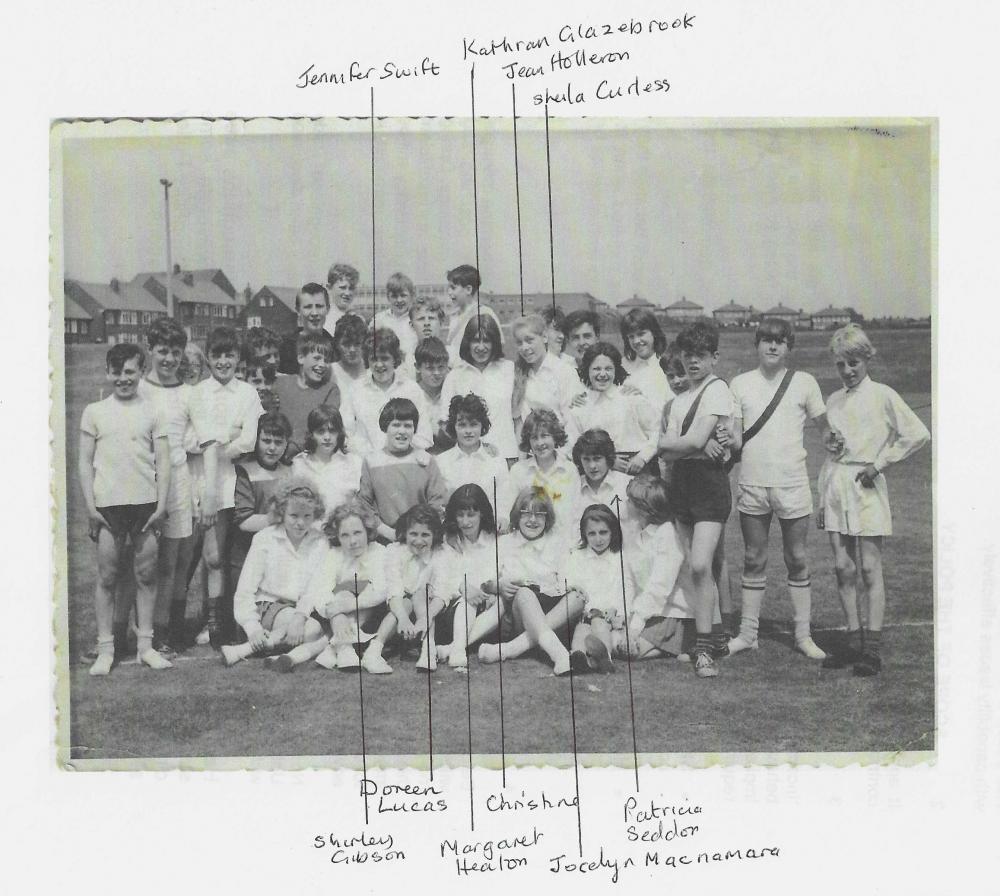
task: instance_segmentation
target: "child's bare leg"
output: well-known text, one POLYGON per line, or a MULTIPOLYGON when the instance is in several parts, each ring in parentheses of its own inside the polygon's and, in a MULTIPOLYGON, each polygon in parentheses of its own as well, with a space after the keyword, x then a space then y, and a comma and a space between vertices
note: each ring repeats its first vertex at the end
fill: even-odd
MULTIPOLYGON (((396 632, 398 621, 393 612, 389 610, 381 622, 374 638, 369 642, 361 661, 362 668, 374 674, 386 674, 393 670, 381 655, 386 643, 396 632)), ((409 599, 404 599, 403 603, 407 612, 412 610, 409 599)))
POLYGON ((446 606, 440 598, 433 598, 428 602, 421 600, 418 595, 413 598, 415 621, 418 629, 423 632, 423 636, 420 655, 417 662, 417 668, 431 671, 435 669, 437 661, 434 639, 434 621, 436 617, 446 606))
POLYGON ((758 642, 759 619, 766 588, 766 563, 771 514, 755 515, 740 513, 740 522, 744 545, 744 561, 741 582, 741 618, 739 635, 729 642, 730 655, 734 655, 746 649, 756 649, 758 642))
POLYGON ((863 647, 863 637, 860 624, 857 589, 857 565, 856 538, 831 531, 829 535, 834 558, 838 592, 844 612, 847 630, 846 642, 839 656, 828 657, 824 662, 824 668, 840 668, 860 657, 863 647))
POLYGON ((881 670, 881 637, 884 620, 886 599, 885 594, 882 559, 882 538, 875 536, 862 536, 858 538, 860 550, 860 567, 868 599, 868 622, 863 639, 863 660, 854 667, 855 674, 870 675, 881 670))
MULTIPOLYGON (((272 666, 278 670, 284 672, 291 671, 295 666, 314 658, 318 656, 327 646, 327 640, 323 635, 322 627, 316 619, 309 617, 306 621, 303 633, 303 642, 293 648, 287 653, 275 658, 272 666)), ((287 633, 287 625, 281 633, 282 641, 287 633)), ((277 646, 280 642, 275 638, 273 643, 277 646)))
POLYGON ((154 614, 157 594, 157 576, 158 544, 156 536, 149 532, 134 537, 134 569, 137 587, 136 598, 137 630, 137 657, 140 662, 155 669, 169 668, 172 664, 152 647, 154 614))
MULTIPOLYGON (((584 605, 583 600, 574 592, 570 592, 551 610, 544 617, 547 625, 553 632, 557 632, 578 619, 582 612, 584 605)), ((499 651, 504 659, 519 657, 533 648, 535 644, 526 631, 509 641, 503 644, 499 651)), ((483 648, 490 647, 496 649, 497 645, 483 645, 483 648)), ((491 661, 497 661, 497 657, 491 661)))
MULTIPOLYGON (((707 655, 711 662, 712 646, 712 628, 717 599, 717 593, 714 578, 712 574, 712 564, 716 548, 723 529, 723 524, 715 521, 700 521, 694 524, 692 535, 690 561, 694 591, 694 610, 697 633, 696 655, 707 655)), ((703 669, 701 664, 696 664, 696 671, 705 677, 718 673, 710 661, 703 669)))
MULTIPOLYGON (((464 668, 468 665, 467 652, 470 641, 470 634, 476 620, 467 601, 463 599, 456 608, 453 627, 453 638, 451 644, 447 649, 448 661, 449 665, 455 668, 464 668)), ((495 614, 489 614, 494 616, 495 623, 495 614)))
POLYGON ((115 590, 113 631, 116 647, 116 654, 124 655, 126 651, 131 618, 135 609, 136 593, 136 584, 133 570, 134 548, 130 540, 120 544, 118 563, 119 574, 115 590))
POLYGON ((581 621, 574 629, 571 642, 571 652, 585 651, 585 643, 586 637, 592 633, 591 624, 581 621))
POLYGON ((98 532, 97 549, 98 566, 95 587, 95 612, 97 627, 97 658, 89 670, 91 675, 107 675, 110 671, 114 658, 114 632, 115 590, 118 577, 119 561, 119 546, 109 530, 102 527, 98 532))
POLYGON ((811 517, 805 516, 795 519, 779 519, 782 532, 784 558, 788 575, 787 583, 793 607, 795 646, 804 654, 812 659, 823 660, 826 655, 812 640, 810 628, 811 620, 811 586, 806 543, 811 517))
POLYGON ((591 623, 591 628, 593 633, 603 644, 607 649, 610 655, 612 648, 612 631, 610 626, 606 620, 601 618, 594 618, 591 623))
MULTIPOLYGON (((477 642, 497 629, 500 624, 500 613, 496 604, 476 616, 473 620, 469 629, 467 646, 472 646, 477 642)), ((502 599, 498 598, 498 603, 502 599)))
POLYGON ((729 567, 726 555, 724 532, 719 541, 713 559, 713 577, 715 578, 719 597, 719 603, 720 611, 723 617, 729 616, 733 613, 732 594, 729 572, 729 567))
POLYGON ((514 611, 524 629, 530 643, 541 648, 553 662, 553 671, 558 675, 569 670, 569 654, 550 625, 535 593, 528 588, 520 588, 514 598, 514 611))

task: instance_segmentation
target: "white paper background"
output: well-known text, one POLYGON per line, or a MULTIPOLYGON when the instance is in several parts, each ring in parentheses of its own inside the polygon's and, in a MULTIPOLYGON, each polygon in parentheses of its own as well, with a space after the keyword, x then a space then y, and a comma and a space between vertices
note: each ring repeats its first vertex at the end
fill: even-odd
MULTIPOLYGON (((2 449, 8 506, 3 518, 6 626, 1 671, 5 880, 13 893, 26 886, 77 892, 276 891, 350 886, 368 892, 395 884, 418 892, 534 885, 596 893, 604 875, 566 876, 543 873, 548 856, 575 852, 575 818, 558 814, 532 863, 539 872, 458 880, 430 849, 417 856, 418 840, 438 819, 392 825, 410 860, 357 874, 333 868, 310 842, 319 833, 359 834, 363 817, 354 776, 330 773, 74 774, 55 769, 49 586, 46 321, 49 120, 61 116, 365 115, 369 107, 367 86, 294 89, 295 78, 310 63, 336 70, 350 62, 439 60, 443 77, 378 86, 378 115, 468 114, 468 65, 461 62, 461 36, 553 34, 564 23, 697 14, 699 26, 686 36, 634 43, 636 73, 671 80, 670 93, 582 110, 588 114, 696 116, 940 116, 938 355, 935 449, 938 467, 938 764, 919 768, 717 770, 645 772, 641 795, 705 805, 703 847, 761 843, 781 846, 781 859, 622 878, 623 887, 703 886, 711 893, 736 885, 750 892, 943 892, 973 880, 981 892, 1000 892, 989 869, 1000 812, 1000 711, 993 649, 1000 639, 996 604, 995 412, 986 390, 995 381, 997 148, 995 39, 1000 19, 988 4, 757 2, 503 4, 482 9, 463 4, 192 2, 157 4, 114 1, 96 8, 64 2, 6 4, 3 17, 7 197, 2 260, 6 311, 2 449)), ((629 772, 581 772, 585 852, 625 853, 619 814, 629 772)), ((477 77, 477 113, 507 114, 510 82, 487 78, 480 64, 477 77)), ((467 820, 466 772, 456 772, 447 821, 457 832, 467 820)), ((477 836, 530 828, 534 818, 488 820, 479 807, 477 836)), ((538 789, 543 772, 513 772, 507 788, 538 789)), ((572 773, 548 773, 546 792, 571 794, 572 773)), ((479 796, 499 786, 499 775, 483 772, 476 781, 479 796)))

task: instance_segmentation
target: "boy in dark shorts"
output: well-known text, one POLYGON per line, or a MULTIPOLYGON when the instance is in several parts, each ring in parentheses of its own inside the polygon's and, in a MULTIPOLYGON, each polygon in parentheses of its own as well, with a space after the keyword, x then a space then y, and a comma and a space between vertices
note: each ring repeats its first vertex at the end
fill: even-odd
POLYGON ((132 542, 136 583, 137 661, 154 669, 164 669, 173 665, 152 647, 153 619, 156 597, 158 544, 156 535, 166 516, 171 457, 166 433, 154 404, 137 394, 146 362, 141 347, 130 343, 113 346, 107 353, 107 377, 114 390, 108 398, 85 407, 81 422, 79 479, 89 519, 89 536, 97 544, 98 572, 95 588, 95 611, 98 633, 98 654, 89 674, 100 677, 109 673, 114 659, 113 623, 115 591, 119 574, 119 564, 127 542, 132 542))
POLYGON ((695 672, 700 678, 719 675, 712 649, 712 622, 718 595, 713 572, 713 558, 731 509, 732 497, 725 463, 729 458, 729 447, 719 443, 733 410, 733 398, 728 386, 713 373, 718 357, 718 331, 712 322, 700 319, 685 327, 676 338, 690 386, 689 390, 676 396, 671 403, 666 429, 659 441, 660 455, 674 462, 671 474, 671 490, 675 520, 691 538, 690 563, 694 587, 693 604, 698 635, 694 655, 695 672))

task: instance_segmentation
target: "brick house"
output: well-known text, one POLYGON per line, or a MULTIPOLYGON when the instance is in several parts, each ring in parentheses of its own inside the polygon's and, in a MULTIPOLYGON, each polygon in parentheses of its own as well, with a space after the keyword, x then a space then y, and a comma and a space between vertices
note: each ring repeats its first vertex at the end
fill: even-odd
MULTIPOLYGON (((174 299, 174 316, 188 334, 189 339, 199 343, 204 342, 210 330, 219 326, 237 326, 237 319, 243 306, 243 298, 220 269, 205 269, 185 271, 176 264, 170 284, 174 299)), ((145 272, 136 275, 130 283, 156 298, 162 308, 166 309, 166 274, 161 272, 145 272)))
POLYGON ((684 324, 700 318, 704 316, 704 307, 683 297, 678 301, 667 306, 665 312, 667 319, 672 322, 684 324))
POLYGON ((94 316, 67 295, 64 300, 64 344, 87 343, 95 341, 95 332, 93 328, 94 316))
POLYGON ((844 308, 836 308, 830 305, 828 307, 812 314, 811 321, 812 329, 819 330, 823 330, 834 329, 847 324, 851 322, 852 318, 851 310, 844 308))
POLYGON ((744 327, 749 325, 753 309, 750 307, 740 305, 730 300, 729 303, 713 311, 713 317, 716 323, 720 327, 744 327))
POLYGON ((252 296, 238 316, 237 325, 248 329, 255 326, 268 328, 280 336, 298 330, 298 314, 296 310, 295 301, 298 289, 291 287, 265 285, 252 296))
POLYGON ((93 323, 90 329, 93 341, 103 341, 111 345, 122 343, 143 344, 145 329, 157 318, 166 316, 166 309, 149 292, 130 283, 125 283, 114 278, 107 284, 92 283, 70 279, 63 282, 67 304, 71 301, 92 316, 93 323))
POLYGON ((774 318, 784 320, 794 327, 798 325, 801 317, 801 311, 787 307, 780 303, 762 312, 761 318, 774 318))

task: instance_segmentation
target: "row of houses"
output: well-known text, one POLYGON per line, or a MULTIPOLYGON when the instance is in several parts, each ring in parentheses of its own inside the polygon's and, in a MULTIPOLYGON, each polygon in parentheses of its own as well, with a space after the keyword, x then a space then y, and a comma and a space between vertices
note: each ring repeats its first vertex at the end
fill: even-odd
POLYGON ((633 297, 617 304, 617 312, 622 315, 636 308, 650 310, 662 323, 680 325, 710 315, 719 327, 756 327, 764 317, 786 320, 797 329, 807 329, 824 330, 838 327, 860 318, 851 308, 830 306, 813 313, 791 308, 780 303, 764 310, 738 304, 733 301, 709 312, 702 305, 683 298, 665 307, 657 305, 634 294, 633 297))
MULTIPOLYGON (((279 333, 291 332, 299 324, 295 304, 297 287, 266 285, 254 292, 248 286, 240 292, 219 268, 184 271, 176 264, 170 282, 176 317, 194 341, 203 341, 213 327, 226 324, 241 327, 263 326, 279 333)), ((167 313, 167 278, 164 272, 141 272, 126 282, 113 277, 107 284, 73 279, 64 280, 65 303, 64 330, 66 342, 138 343, 152 320, 167 313)), ((634 308, 650 310, 665 326, 678 326, 708 314, 703 306, 685 298, 663 307, 635 295, 614 307, 586 292, 482 293, 482 300, 492 307, 505 325, 523 313, 539 312, 554 303, 567 314, 579 309, 593 311, 610 323, 634 308)), ((775 317, 787 320, 796 328, 821 330, 840 326, 857 317, 851 309, 830 307, 811 313, 779 304, 763 311, 731 301, 710 313, 721 327, 755 327, 762 317, 775 317)), ((377 312, 388 307, 385 288, 359 285, 356 305, 361 313, 377 312)), ((434 296, 448 304, 446 284, 416 284, 416 294, 434 296)))

